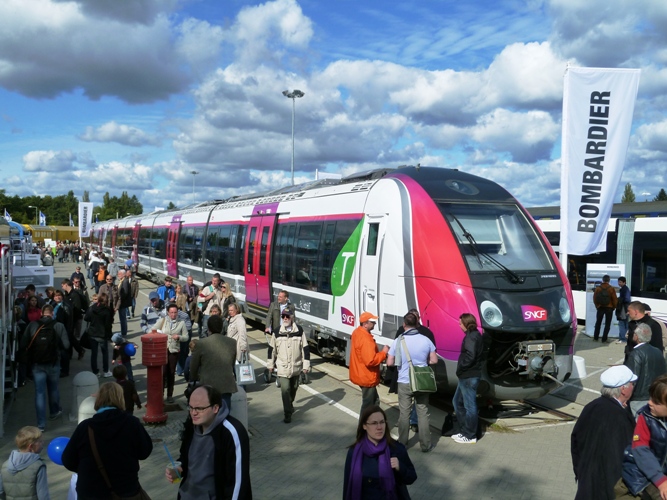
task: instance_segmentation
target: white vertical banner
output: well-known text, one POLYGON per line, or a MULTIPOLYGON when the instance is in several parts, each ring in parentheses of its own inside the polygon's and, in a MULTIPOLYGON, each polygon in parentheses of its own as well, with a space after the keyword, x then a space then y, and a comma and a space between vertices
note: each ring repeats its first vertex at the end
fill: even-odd
POLYGON ((92 223, 93 209, 93 202, 79 202, 79 238, 89 237, 92 223))
POLYGON ((606 231, 616 191, 620 182, 628 146, 635 103, 638 90, 640 69, 577 68, 569 67, 565 75, 563 104, 562 133, 561 218, 561 252, 565 255, 585 255, 606 250, 606 231))

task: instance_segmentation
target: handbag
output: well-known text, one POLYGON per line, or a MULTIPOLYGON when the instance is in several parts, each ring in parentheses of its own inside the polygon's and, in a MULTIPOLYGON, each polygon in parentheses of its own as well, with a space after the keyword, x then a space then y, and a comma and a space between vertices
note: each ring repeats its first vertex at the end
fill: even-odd
POLYGON ((120 497, 113 489, 105 468, 98 453, 93 430, 89 425, 88 430, 89 439, 93 455, 97 465, 98 469, 111 493, 112 497, 112 500, 152 500, 141 486, 140 487, 139 492, 132 496, 120 497))
POLYGON ((86 327, 85 331, 81 334, 79 341, 80 346, 85 349, 91 349, 90 334, 89 336, 88 327, 88 323, 86 323, 86 327))
POLYGON ((403 350, 408 361, 409 365, 409 372, 410 388, 412 392, 416 392, 433 393, 437 391, 437 386, 434 372, 430 366, 414 366, 406 344, 404 336, 402 336, 401 339, 403 350))
POLYGON ((256 381, 255 372, 254 368, 248 359, 248 355, 247 352, 243 352, 242 355, 241 362, 235 365, 236 376, 236 380, 238 385, 243 385, 254 384, 256 381))

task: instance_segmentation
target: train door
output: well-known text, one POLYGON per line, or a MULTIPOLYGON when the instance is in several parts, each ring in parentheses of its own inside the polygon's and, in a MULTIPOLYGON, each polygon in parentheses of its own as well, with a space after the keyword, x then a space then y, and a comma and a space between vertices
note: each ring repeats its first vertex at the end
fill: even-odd
POLYGON ((381 309, 380 292, 380 282, 382 255, 386 225, 386 214, 366 214, 362 237, 360 268, 360 278, 359 313, 366 311, 378 316, 378 331, 382 330, 382 318, 379 313, 381 309))
POLYGON ((111 255, 115 258, 113 259, 117 259, 118 255, 117 254, 117 243, 118 225, 114 226, 112 230, 111 245, 111 255))
POLYGON ((166 254, 166 273, 170 276, 178 276, 177 257, 178 241, 181 222, 181 214, 173 217, 168 230, 166 254))
POLYGON ((246 296, 246 302, 268 307, 271 301, 270 279, 269 268, 273 233, 277 215, 260 215, 251 217, 246 234, 246 245, 244 265, 246 296))
POLYGON ((134 262, 137 269, 139 264, 138 255, 139 237, 141 229, 141 221, 137 221, 133 227, 132 238, 132 245, 130 251, 130 259, 134 262))

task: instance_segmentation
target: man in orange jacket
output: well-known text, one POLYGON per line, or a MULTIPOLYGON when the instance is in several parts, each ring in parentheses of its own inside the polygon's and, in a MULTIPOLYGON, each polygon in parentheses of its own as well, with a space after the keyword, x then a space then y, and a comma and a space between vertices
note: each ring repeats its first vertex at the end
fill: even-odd
POLYGON ((363 312, 360 317, 360 326, 353 331, 351 338, 351 348, 349 371, 350 381, 360 386, 362 393, 362 402, 360 415, 367 406, 379 405, 380 400, 377 390, 380 380, 380 365, 386 358, 390 347, 386 344, 380 352, 371 332, 374 328, 378 317, 368 312, 363 312))

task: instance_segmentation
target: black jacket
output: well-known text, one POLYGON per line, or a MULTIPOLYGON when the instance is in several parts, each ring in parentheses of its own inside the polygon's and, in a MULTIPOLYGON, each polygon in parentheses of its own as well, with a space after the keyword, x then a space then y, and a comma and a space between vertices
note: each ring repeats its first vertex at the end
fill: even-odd
MULTIPOLYGON (((216 499, 221 500, 252 500, 252 492, 250 479, 249 452, 249 437, 242 423, 228 415, 224 418, 226 424, 218 425, 211 431, 210 435, 214 442, 215 449, 213 460, 213 469, 215 473, 215 481, 216 499), (234 489, 238 486, 238 496, 234 496, 234 489), (236 469, 240 465, 240 470, 236 469)), ((186 482, 188 477, 189 451, 194 435, 194 425, 189 415, 185 421, 179 460, 182 465, 182 485, 186 482)), ((226 408, 219 411, 228 411, 226 408)))
POLYGON ((87 311, 84 319, 89 323, 88 330, 89 336, 97 340, 111 340, 114 311, 108 307, 94 303, 87 311))
POLYGON ((662 330, 659 324, 647 314, 638 320, 633 320, 628 323, 628 339, 625 351, 627 357, 636 344, 633 340, 634 331, 639 323, 643 323, 648 325, 651 329, 652 335, 649 343, 664 353, 664 349, 662 337, 662 330))
POLYGON ((459 379, 465 378, 480 377, 482 368, 483 340, 479 331, 475 329, 466 333, 461 346, 461 351, 457 365, 456 374, 459 379))
POLYGON ((90 444, 88 432, 89 425, 93 430, 99 454, 114 491, 121 496, 130 496, 137 493, 140 487, 138 478, 139 461, 148 458, 153 448, 152 440, 138 419, 118 409, 111 409, 95 415, 79 424, 62 454, 63 465, 69 470, 78 473, 77 492, 79 500, 95 499, 100 500, 110 499, 111 495, 98 469, 90 444))
POLYGON ((623 408, 616 400, 602 395, 590 403, 584 408, 572 432, 571 439, 571 454, 574 472, 578 485, 575 500, 603 500, 616 498, 613 490, 615 484, 621 476, 624 449, 631 443, 635 422, 628 407, 623 408))
POLYGON ((124 278, 121 282, 118 288, 119 294, 119 308, 127 308, 132 306, 132 292, 130 280, 124 278))
POLYGON ((636 382, 632 396, 630 401, 649 401, 649 389, 651 384, 657 377, 666 373, 667 368, 661 351, 648 343, 646 343, 634 348, 628 355, 625 364, 638 378, 636 382))

